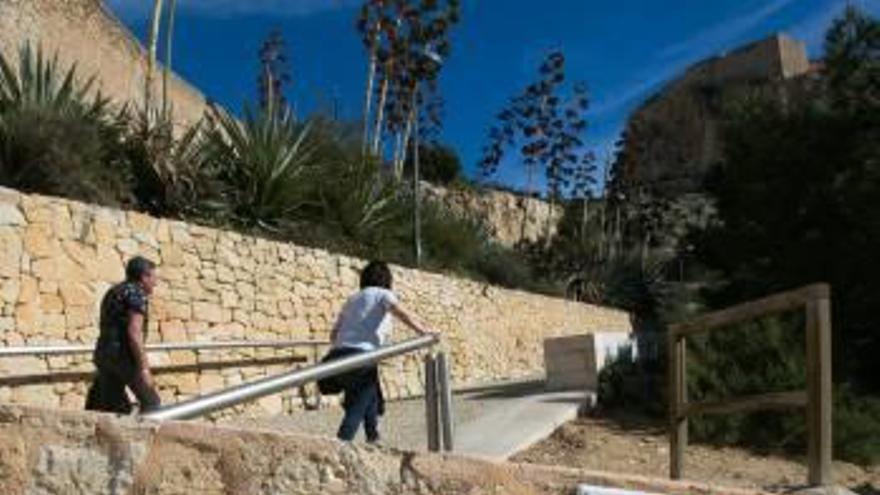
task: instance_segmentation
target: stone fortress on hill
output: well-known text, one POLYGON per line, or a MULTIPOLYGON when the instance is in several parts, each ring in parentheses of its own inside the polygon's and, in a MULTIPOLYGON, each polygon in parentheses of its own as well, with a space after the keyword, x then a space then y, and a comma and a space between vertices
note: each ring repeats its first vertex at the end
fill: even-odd
POLYGON ((630 117, 623 139, 622 151, 614 166, 617 183, 624 190, 642 190, 658 196, 671 197, 699 191, 710 167, 719 161, 722 144, 719 137, 721 111, 724 105, 739 96, 757 92, 789 103, 809 98, 818 90, 816 76, 820 67, 809 60, 804 43, 782 34, 776 34, 770 37, 741 47, 728 53, 698 62, 645 101, 630 117))

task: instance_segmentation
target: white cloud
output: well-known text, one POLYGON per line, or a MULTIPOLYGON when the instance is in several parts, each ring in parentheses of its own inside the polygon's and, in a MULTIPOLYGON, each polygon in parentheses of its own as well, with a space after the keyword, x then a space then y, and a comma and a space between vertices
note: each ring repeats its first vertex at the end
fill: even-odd
MULTIPOLYGON (((279 16, 298 17, 306 16, 321 12, 354 7, 359 4, 359 0, 178 0, 178 8, 182 11, 189 11, 203 16, 220 17, 226 17, 238 15, 254 15, 258 14, 279 16)), ((143 17, 148 16, 153 2, 149 0, 105 0, 112 9, 121 15, 143 17)))
POLYGON ((723 21, 698 32, 694 35, 686 39, 663 48, 658 54, 660 58, 669 58, 689 54, 707 47, 716 47, 721 44, 733 41, 744 33, 753 28, 794 2, 794 0, 774 0, 758 9, 723 21))
POLYGON ((690 65, 723 51, 738 42, 742 36, 795 1, 793 0, 773 0, 760 8, 723 21, 698 32, 694 35, 660 49, 654 57, 653 62, 633 80, 628 84, 623 85, 619 90, 596 101, 592 110, 593 115, 599 117, 611 114, 633 103, 638 99, 659 88, 667 81, 682 73, 690 65))

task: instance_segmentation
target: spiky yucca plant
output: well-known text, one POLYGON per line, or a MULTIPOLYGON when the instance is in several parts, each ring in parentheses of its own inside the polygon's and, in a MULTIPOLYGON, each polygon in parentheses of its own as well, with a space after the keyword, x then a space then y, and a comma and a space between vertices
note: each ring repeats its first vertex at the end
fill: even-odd
POLYGON ((276 229, 291 218, 304 202, 304 196, 301 177, 306 168, 312 164, 315 147, 309 140, 310 124, 298 124, 288 109, 278 110, 271 107, 254 111, 246 106, 241 121, 220 108, 213 108, 209 116, 208 125, 200 151, 204 165, 214 169, 225 186, 224 197, 229 213, 234 221, 270 229, 276 229))
POLYGON ((20 49, 17 64, 0 55, 0 184, 31 192, 57 195, 114 205, 129 203, 128 170, 113 152, 122 139, 124 128, 120 121, 108 112, 108 101, 94 90, 94 78, 79 80, 75 65, 61 67, 57 56, 47 57, 41 48, 34 49, 28 43, 20 49))
POLYGON ((109 101, 94 90, 95 78, 91 77, 83 81, 77 79, 77 69, 75 64, 64 69, 60 66, 57 54, 50 58, 45 55, 41 47, 34 49, 29 43, 22 46, 19 52, 17 67, 0 54, 0 113, 6 114, 12 111, 37 110, 56 113, 75 114, 81 117, 97 119, 105 116, 109 101))
POLYGON ((379 174, 375 163, 370 159, 361 160, 353 159, 322 169, 320 193, 325 220, 337 226, 347 238, 356 242, 371 243, 386 224, 394 220, 398 215, 394 185, 379 174))

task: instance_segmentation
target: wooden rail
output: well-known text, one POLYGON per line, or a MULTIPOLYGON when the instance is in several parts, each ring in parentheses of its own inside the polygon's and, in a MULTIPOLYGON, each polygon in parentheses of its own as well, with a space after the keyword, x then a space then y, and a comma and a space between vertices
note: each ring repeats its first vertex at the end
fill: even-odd
POLYGON ((667 338, 668 354, 670 465, 670 478, 681 479, 684 469, 684 453, 688 440, 688 417, 701 414, 727 414, 746 411, 806 407, 808 438, 808 481, 811 485, 826 486, 831 485, 831 451, 832 445, 831 422, 831 324, 830 287, 826 284, 815 284, 707 314, 688 321, 670 326, 667 338), (710 402, 690 403, 687 396, 686 363, 686 337, 698 333, 772 314, 799 309, 806 310, 807 389, 803 390, 759 395, 710 402))

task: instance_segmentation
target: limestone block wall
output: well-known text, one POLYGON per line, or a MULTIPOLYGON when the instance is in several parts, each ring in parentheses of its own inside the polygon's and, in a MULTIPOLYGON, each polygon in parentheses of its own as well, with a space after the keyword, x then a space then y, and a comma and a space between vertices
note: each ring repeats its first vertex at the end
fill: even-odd
MULTIPOLYGON (((119 104, 131 102, 141 105, 143 98, 147 64, 145 50, 131 32, 110 13, 101 0, 0 0, 0 52, 16 62, 19 47, 26 42, 42 46, 47 53, 57 55, 64 68, 76 63, 79 75, 85 78, 94 76, 101 93, 119 104)), ((175 119, 181 124, 191 124, 202 118, 207 100, 198 90, 176 75, 172 75, 169 86, 169 97, 173 106, 175 119)), ((161 95, 161 75, 157 73, 155 95, 161 95)))
POLYGON ((429 495, 486 494, 545 495, 574 493, 579 483, 677 495, 692 494, 758 495, 758 490, 733 489, 700 483, 650 479, 636 475, 617 474, 533 465, 497 464, 470 458, 413 453, 344 444, 333 439, 213 426, 202 423, 141 423, 108 415, 0 406, 0 492, 5 495, 138 494, 164 495, 299 494, 429 495))
POLYGON ((483 219, 491 237, 501 244, 510 247, 522 241, 534 242, 548 237, 553 238, 557 233, 557 225, 563 214, 562 207, 551 207, 550 203, 542 199, 524 196, 490 188, 479 190, 438 187, 425 182, 422 187, 426 197, 438 202, 454 212, 474 215, 483 219))
MULTIPOLYGON (((149 342, 304 339, 326 341, 336 314, 347 297, 358 288, 358 272, 365 261, 324 251, 101 207, 0 188, 0 345, 32 345, 50 343, 93 343, 97 335, 98 304, 107 287, 123 278, 123 261, 138 253, 160 262, 160 284, 153 299, 149 342)), ((403 303, 445 334, 444 343, 453 358, 453 380, 458 384, 474 384, 543 372, 542 344, 545 337, 600 331, 630 331, 627 313, 521 292, 513 291, 439 274, 394 267, 395 289, 403 303)), ((295 358, 315 359, 324 349, 304 348, 289 350, 155 353, 151 361, 165 370, 157 375, 162 397, 168 403, 290 368, 295 358)), ((65 357, 0 358, 0 401, 79 409, 83 404, 87 379, 92 369, 89 355, 65 357)), ((385 364, 383 379, 390 398, 412 396, 422 393, 420 357, 413 355, 385 364)), ((248 410, 258 413, 277 413, 299 404, 294 398, 277 396, 265 399, 248 410)), ((398 325, 396 339, 410 335, 398 325)))

